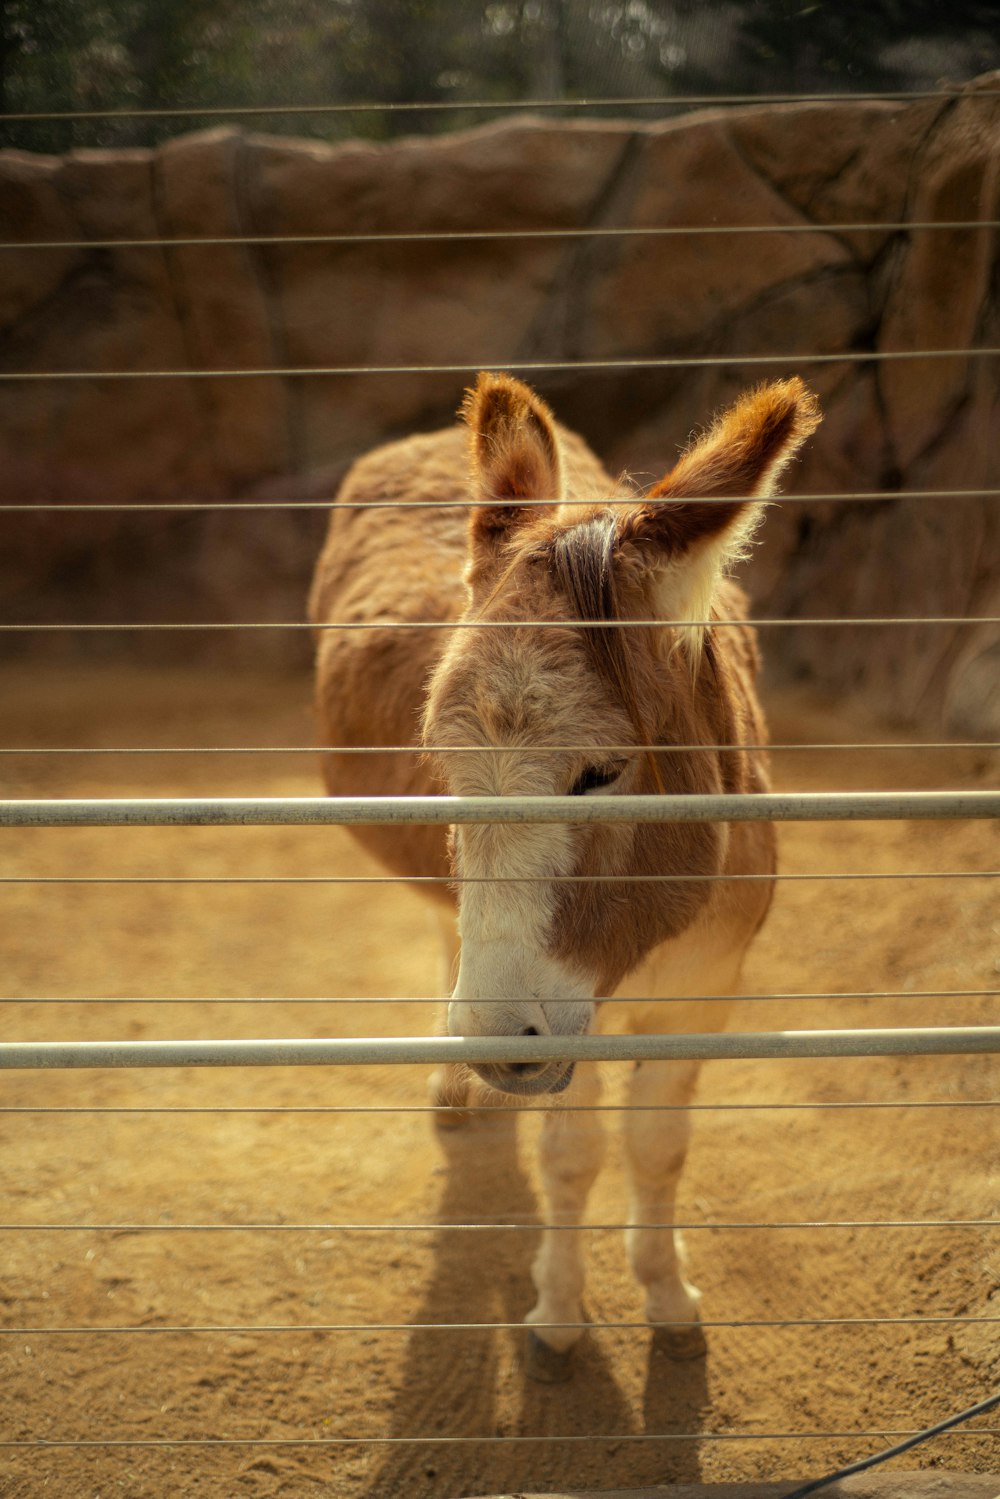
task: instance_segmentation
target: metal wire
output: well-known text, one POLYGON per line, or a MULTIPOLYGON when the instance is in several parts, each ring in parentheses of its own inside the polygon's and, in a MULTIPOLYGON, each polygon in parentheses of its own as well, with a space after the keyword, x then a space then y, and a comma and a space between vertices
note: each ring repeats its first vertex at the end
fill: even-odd
MULTIPOLYGON (((346 1004, 370 1006, 407 1004, 441 1005, 443 995, 418 997, 373 996, 252 996, 232 997, 204 996, 58 997, 0 998, 0 1004, 69 1004, 80 1005, 131 1004, 257 1005, 300 1004, 319 1005, 346 1004)), ((996 997, 1000 992, 997 988, 903 991, 867 991, 771 992, 759 995, 697 995, 697 1003, 754 1004, 764 1002, 859 1001, 880 1001, 903 999, 950 999, 970 997, 996 997)), ((691 1003, 691 997, 663 996, 608 996, 600 998, 601 1006, 691 1003)))
MULTIPOLYGON (((0 502, 0 511, 21 513, 132 512, 153 513, 183 511, 247 512, 281 509, 329 512, 333 510, 394 510, 423 511, 454 510, 472 511, 481 507, 481 502, 473 499, 451 500, 336 500, 332 496, 318 500, 241 500, 93 502, 0 502)), ((843 491, 832 493, 784 494, 772 500, 770 504, 797 505, 843 502, 868 502, 884 504, 888 500, 944 500, 999 497, 1000 488, 977 488, 953 490, 913 490, 843 491)), ((610 508, 635 504, 642 494, 618 495, 567 502, 561 499, 518 499, 517 509, 547 508, 554 504, 599 505, 610 508)), ((701 496, 698 504, 712 505, 733 504, 733 497, 701 496)))
MULTIPOLYGON (((34 1337, 39 1336, 213 1335, 275 1335, 384 1333, 441 1331, 445 1332, 524 1331, 523 1322, 497 1321, 424 1322, 345 1322, 284 1324, 152 1324, 36 1326, 0 1326, 0 1336, 34 1337)), ((883 1316, 768 1319, 756 1318, 698 1320, 702 1329, 723 1329, 849 1327, 992 1325, 1000 1324, 1000 1317, 986 1316, 916 1314, 898 1317, 883 1316)), ((625 1331, 650 1332, 649 1321, 554 1321, 533 1323, 534 1330, 625 1331)), ((691 1321, 658 1319, 657 1327, 689 1329, 691 1321)))
POLYGON ((126 1234, 150 1233, 313 1232, 333 1233, 492 1232, 499 1231, 538 1232, 544 1227, 546 1231, 576 1233, 619 1232, 629 1229, 678 1231, 785 1230, 806 1230, 811 1231, 877 1229, 1000 1229, 1000 1219, 820 1220, 770 1222, 766 1221, 610 1223, 542 1224, 535 1219, 526 1221, 492 1220, 469 1222, 326 1223, 322 1222, 196 1223, 22 1223, 0 1222, 0 1233, 84 1232, 126 1234))
MULTIPOLYGON (((242 621, 168 622, 116 621, 95 623, 27 621, 0 624, 0 632, 11 633, 206 632, 283 630, 316 633, 328 631, 394 631, 470 629, 475 630, 608 630, 607 620, 515 620, 450 619, 438 620, 400 620, 363 622, 349 621, 242 621)), ((1000 624, 1000 615, 975 616, 949 615, 943 616, 824 617, 682 620, 653 619, 616 619, 614 629, 702 628, 707 629, 790 627, 878 627, 979 626, 1000 624)))
POLYGON ((481 112, 504 114, 535 111, 596 109, 685 108, 755 105, 832 103, 847 106, 862 102, 900 103, 939 99, 979 100, 996 98, 1000 91, 983 88, 970 91, 963 85, 946 88, 888 91, 837 92, 795 92, 619 96, 615 97, 541 98, 524 100, 370 101, 287 105, 139 108, 42 112, 6 112, 0 115, 0 126, 7 123, 129 119, 266 117, 280 115, 290 117, 324 115, 481 112))
POLYGON ((628 370, 794 366, 906 362, 920 360, 996 358, 1000 353, 1000 347, 969 347, 892 351, 871 350, 830 353, 740 354, 589 360, 479 360, 474 363, 308 366, 134 370, 67 370, 54 371, 0 370, 0 383, 91 380, 122 381, 280 378, 289 379, 336 376, 365 377, 396 375, 473 375, 483 368, 498 366, 523 373, 617 371, 628 370))
MULTIPOLYGON (((423 1322, 349 1322, 282 1324, 164 1324, 33 1326, 0 1326, 0 1336, 79 1336, 249 1334, 287 1334, 454 1331, 524 1331, 524 1322, 498 1321, 423 1322)), ((1000 1316, 938 1315, 915 1314, 906 1316, 853 1316, 775 1319, 753 1318, 698 1320, 702 1329, 857 1327, 931 1325, 937 1326, 1000 1325, 1000 1316)), ((535 1331, 559 1329, 650 1332, 649 1321, 598 1322, 560 1321, 532 1323, 535 1331)), ((691 1328, 691 1321, 657 1319, 657 1327, 691 1328)))
MULTIPOLYGON (((0 1439, 0 1448, 43 1450, 66 1448, 85 1450, 131 1448, 171 1449, 176 1448, 267 1448, 365 1446, 454 1446, 545 1443, 555 1442, 580 1444, 597 1441, 620 1443, 660 1442, 721 1442, 839 1440, 922 1434, 913 1430, 897 1431, 884 1426, 877 1431, 720 1433, 700 1432, 604 1433, 556 1435, 495 1434, 478 1436, 343 1436, 264 1438, 122 1438, 92 1439, 58 1438, 0 1439)), ((950 1431, 943 1434, 960 1437, 991 1436, 1000 1433, 1000 1427, 978 1427, 967 1431, 950 1431)))
MULTIPOLYGON (((219 746, 0 746, 0 756, 50 756, 251 755, 399 755, 496 754, 497 746, 480 744, 460 745, 410 744, 406 745, 219 746)), ((529 753, 533 756, 555 754, 593 754, 597 748, 605 755, 652 753, 778 753, 804 751, 844 752, 873 751, 1000 751, 1000 741, 946 741, 896 741, 773 743, 639 744, 589 744, 512 746, 504 748, 504 754, 529 753)))
MULTIPOLYGON (((657 1113, 831 1111, 888 1109, 904 1110, 1000 1108, 1000 1098, 987 1099, 823 1101, 756 1103, 730 1103, 623 1105, 619 1104, 574 1105, 570 1111, 563 1105, 547 1105, 543 1103, 490 1105, 471 1103, 461 1106, 461 1112, 471 1115, 507 1114, 590 1113, 606 1114, 657 1113)), ((252 1105, 169 1106, 89 1105, 56 1106, 44 1105, 0 1105, 0 1114, 111 1115, 255 1115, 259 1114, 316 1115, 353 1115, 386 1114, 446 1116, 455 1114, 454 1108, 443 1105, 279 1105, 256 1104, 252 1105)))
POLYGON ((110 249, 164 249, 261 246, 331 246, 346 247, 426 243, 459 243, 610 239, 683 239, 740 235, 796 234, 911 233, 922 231, 976 231, 1000 228, 1000 219, 978 219, 850 222, 842 223, 785 223, 673 226, 597 226, 483 230, 469 229, 285 235, 251 234, 104 239, 100 238, 0 241, 0 250, 32 251, 110 249))
POLYGON ((174 886, 292 886, 296 887, 381 886, 453 887, 483 884, 493 886, 528 885, 587 885, 644 886, 660 884, 710 883, 715 884, 758 883, 932 881, 992 879, 1000 878, 1000 871, 912 871, 831 873, 689 874, 510 876, 501 877, 445 876, 69 876, 0 876, 0 886, 174 886))

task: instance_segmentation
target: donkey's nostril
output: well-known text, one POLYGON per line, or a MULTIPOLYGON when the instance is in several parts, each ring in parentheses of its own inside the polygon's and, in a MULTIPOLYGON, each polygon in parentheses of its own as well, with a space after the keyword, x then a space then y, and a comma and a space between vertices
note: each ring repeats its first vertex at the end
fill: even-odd
MULTIPOLYGON (((518 1076, 528 1076, 533 1075, 543 1069, 545 1064, 537 1062, 514 1062, 509 1065, 511 1074, 518 1076)), ((539 1032, 535 1026, 526 1026, 519 1034, 524 1037, 538 1036, 539 1032)))

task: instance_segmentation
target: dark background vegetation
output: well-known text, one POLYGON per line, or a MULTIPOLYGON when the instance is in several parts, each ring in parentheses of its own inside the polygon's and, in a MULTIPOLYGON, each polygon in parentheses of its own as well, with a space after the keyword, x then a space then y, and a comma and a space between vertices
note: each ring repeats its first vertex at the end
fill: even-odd
MULTIPOLYGON (((1000 4, 985 0, 594 0, 326 0, 44 0, 0 0, 0 114, 176 110, 194 114, 3 121, 0 144, 56 153, 80 146, 148 145, 215 120, 208 110, 262 109, 256 128, 332 139, 447 130, 490 117, 482 107, 537 100, 561 101, 564 115, 580 112, 588 100, 636 100, 679 101, 685 96, 923 89, 966 80, 1000 65, 1000 4), (392 112, 369 106, 415 103, 436 107, 392 112), (313 106, 342 108, 309 114, 313 106)), ((615 113, 645 113, 641 104, 615 104, 615 113)))

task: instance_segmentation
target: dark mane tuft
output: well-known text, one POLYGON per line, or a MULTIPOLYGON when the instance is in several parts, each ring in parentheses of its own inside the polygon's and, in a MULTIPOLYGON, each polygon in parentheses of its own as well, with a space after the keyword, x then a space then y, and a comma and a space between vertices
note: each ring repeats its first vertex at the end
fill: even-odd
MULTIPOLYGON (((622 615, 616 584, 614 557, 618 540, 616 515, 605 512, 572 527, 558 531, 551 542, 551 563, 555 580, 580 620, 605 622, 607 627, 584 630, 583 635, 594 667, 621 703, 632 724, 638 744, 649 745, 650 740, 632 661, 629 632, 618 627, 622 615)), ((656 783, 663 788, 655 758, 650 752, 649 759, 656 783)))

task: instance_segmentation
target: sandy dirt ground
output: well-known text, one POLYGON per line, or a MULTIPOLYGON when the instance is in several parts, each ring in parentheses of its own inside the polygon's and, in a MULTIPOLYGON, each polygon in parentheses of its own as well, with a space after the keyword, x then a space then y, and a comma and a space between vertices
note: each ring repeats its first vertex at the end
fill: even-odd
MULTIPOLYGON (((539 1119, 494 1113, 446 1134, 427 1112, 424 1072, 411 1068, 5 1073, 0 1081, 0 1441, 0 1491, 6 1499, 328 1494, 366 1499, 446 1499, 489 1491, 813 1476, 984 1397, 1000 1380, 1000 1233, 983 1227, 711 1228, 717 1223, 993 1218, 1000 1164, 997 1058, 713 1063, 704 1069, 679 1209, 709 1325, 706 1360, 672 1362, 645 1327, 594 1328, 583 1339, 571 1383, 551 1388, 524 1380, 519 1331, 474 1325, 519 1321, 533 1300, 529 1275, 540 1209, 532 1146, 539 1119)), ((428 1033, 440 982, 434 924, 419 895, 390 884, 272 884, 268 877, 376 876, 379 872, 336 828, 7 831, 0 846, 0 885, 3 1039, 303 1036, 428 1033), (154 883, 65 883, 65 877, 150 879, 154 883)), ((885 1000, 746 1001, 734 1029, 995 1022, 996 997, 913 998, 917 990, 998 989, 1000 920, 995 881, 910 879, 785 882, 745 973, 746 994, 886 991, 885 1000)), ((308 681, 234 672, 20 664, 0 669, 4 745, 309 745, 308 681)), ((27 756, 0 760, 5 795, 315 794, 319 776, 311 755, 27 756)), ((980 871, 1000 867, 996 828, 984 823, 785 826, 781 863, 785 874, 980 871)), ((782 788, 985 786, 996 776, 996 756, 892 750, 779 753, 775 778, 782 788)), ((589 1228, 588 1316, 594 1323, 636 1323, 641 1309, 617 1230, 589 1228)), ((796 741, 885 737, 884 730, 798 699, 772 704, 774 737, 796 741)), ((942 1437, 902 1466, 1000 1470, 1000 1438, 983 1432, 942 1437)), ((613 1112, 607 1115, 613 1146, 587 1212, 593 1226, 620 1223, 624 1202, 613 1112)), ((611 1103, 621 1079, 608 1067, 611 1103)))

